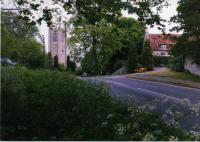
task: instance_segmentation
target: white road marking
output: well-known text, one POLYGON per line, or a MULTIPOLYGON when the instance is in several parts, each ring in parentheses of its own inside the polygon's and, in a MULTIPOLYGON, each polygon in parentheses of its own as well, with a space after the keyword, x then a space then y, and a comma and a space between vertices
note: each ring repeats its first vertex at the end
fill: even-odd
POLYGON ((179 99, 175 97, 173 97, 160 93, 149 90, 141 88, 137 88, 138 90, 142 90, 143 91, 151 94, 152 96, 153 94, 156 95, 163 96, 164 98, 168 98, 176 101, 181 102, 181 99, 179 99))
POLYGON ((176 102, 181 103, 183 102, 183 99, 181 99, 174 97, 170 96, 157 92, 156 92, 142 88, 136 88, 132 86, 127 85, 127 84, 114 81, 108 80, 106 80, 106 82, 112 84, 110 85, 114 84, 128 89, 142 93, 142 92, 145 93, 146 93, 146 96, 148 94, 152 96, 159 97, 163 97, 161 98, 167 99, 165 98, 172 100, 176 102))
POLYGON ((174 86, 172 87, 187 89, 195 91, 193 90, 197 91, 200 91, 200 89, 196 88, 189 87, 177 85, 172 84, 168 83, 161 82, 148 80, 143 80, 135 78, 125 77, 120 77, 117 79, 122 79, 133 80, 143 82, 150 82, 154 84, 159 84, 169 86, 174 86))

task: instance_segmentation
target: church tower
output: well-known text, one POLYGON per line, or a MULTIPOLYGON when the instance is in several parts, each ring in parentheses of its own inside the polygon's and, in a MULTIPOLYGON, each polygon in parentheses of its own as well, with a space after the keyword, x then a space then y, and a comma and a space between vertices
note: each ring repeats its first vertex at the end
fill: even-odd
POLYGON ((66 68, 67 64, 67 49, 65 39, 66 41, 65 34, 65 30, 62 28, 60 24, 59 25, 59 26, 52 29, 49 29, 49 40, 48 49, 49 47, 48 51, 52 54, 51 55, 53 59, 56 55, 58 58, 58 63, 64 65, 66 68))

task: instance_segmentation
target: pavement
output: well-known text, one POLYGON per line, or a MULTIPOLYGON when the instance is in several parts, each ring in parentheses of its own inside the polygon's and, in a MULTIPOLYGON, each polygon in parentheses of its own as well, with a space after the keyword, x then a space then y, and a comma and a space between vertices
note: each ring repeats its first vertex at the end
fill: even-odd
POLYGON ((141 109, 145 111, 149 111, 158 113, 163 120, 170 125, 175 125, 179 127, 190 131, 195 134, 200 135, 200 89, 197 89, 167 84, 156 82, 127 78, 122 76, 108 76, 106 77, 95 77, 92 79, 97 81, 103 82, 107 85, 110 91, 110 95, 115 98, 127 103, 130 105, 135 104, 141 109))

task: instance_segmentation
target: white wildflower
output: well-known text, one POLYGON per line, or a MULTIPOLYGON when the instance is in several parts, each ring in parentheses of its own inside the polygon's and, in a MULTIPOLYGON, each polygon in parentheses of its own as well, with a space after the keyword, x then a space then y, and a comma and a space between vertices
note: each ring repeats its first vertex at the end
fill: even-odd
POLYGON ((108 123, 109 122, 105 121, 101 123, 101 127, 105 127, 108 123))
POLYGON ((169 139, 169 141, 178 141, 179 140, 178 137, 172 136, 170 136, 169 139))
POLYGON ((125 133, 126 129, 126 127, 122 124, 117 124, 116 126, 117 132, 116 130, 116 134, 121 135, 123 135, 125 133))
POLYGON ((143 141, 155 141, 156 139, 152 133, 147 133, 143 139, 143 141))

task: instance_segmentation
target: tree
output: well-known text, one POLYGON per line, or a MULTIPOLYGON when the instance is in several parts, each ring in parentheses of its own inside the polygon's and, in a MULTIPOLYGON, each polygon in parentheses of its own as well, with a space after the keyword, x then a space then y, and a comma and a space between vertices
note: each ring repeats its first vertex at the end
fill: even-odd
POLYGON ((53 61, 52 57, 51 52, 48 53, 47 64, 47 68, 52 69, 53 65, 53 61))
POLYGON ((151 50, 150 43, 148 42, 146 42, 141 55, 141 62, 144 67, 148 69, 146 70, 153 70, 153 66, 154 62, 152 52, 152 48, 151 50))
MULTIPOLYGON (((118 19, 117 23, 112 25, 112 26, 94 28, 97 31, 93 32, 97 35, 98 39, 96 49, 97 54, 96 63, 97 63, 96 74, 105 74, 109 73, 110 74, 112 73, 121 67, 127 65, 126 63, 130 54, 131 48, 135 48, 131 51, 135 51, 133 54, 138 56, 138 48, 141 48, 140 44, 143 38, 144 33, 144 29, 145 29, 143 24, 131 18, 122 18, 118 19)), ((88 54, 87 52, 83 60, 82 64, 83 70, 87 70, 86 72, 89 73, 88 69, 94 71, 91 72, 95 73, 94 69, 91 65, 93 60, 93 54, 91 49, 88 54), (86 61, 87 59, 88 63, 87 65, 86 61), (86 68, 87 66, 89 68, 87 69, 86 68)), ((85 36, 77 37, 78 33, 76 39, 80 40, 84 37, 85 38, 85 36)), ((88 35, 90 35, 86 32, 79 32, 88 35)), ((88 41, 87 43, 83 42, 84 44, 89 45, 90 45, 88 41)), ((92 28, 88 29, 92 31, 92 28)), ((83 39, 84 42, 86 40, 84 39, 83 39)), ((91 38, 86 38, 89 39, 91 38)))
POLYGON ((7 28, 7 30, 13 34, 17 37, 22 38, 32 37, 36 35, 39 32, 37 27, 33 25, 28 24, 27 22, 22 19, 18 18, 21 16, 19 14, 11 12, 3 12, 2 10, 1 15, 1 21, 2 19, 1 25, 7 28))
POLYGON ((104 17, 103 19, 107 19, 112 21, 112 19, 119 15, 121 15, 121 10, 123 9, 129 11, 127 12, 131 14, 135 14, 138 16, 138 20, 144 22, 144 23, 152 26, 156 23, 162 27, 163 26, 161 22, 164 20, 159 16, 159 12, 163 9, 161 8, 168 6, 167 0, 129 0, 125 1, 117 0, 86 0, 88 1, 82 0, 67 0, 63 1, 59 0, 52 0, 52 2, 47 2, 43 0, 38 1, 26 0, 15 0, 17 5, 20 7, 19 11, 21 14, 21 18, 22 18, 27 21, 31 24, 35 24, 37 23, 41 24, 42 21, 46 21, 48 26, 51 26, 53 23, 53 19, 62 20, 66 19, 63 17, 67 14, 71 14, 75 15, 78 14, 80 19, 80 15, 84 15, 84 19, 88 20, 88 18, 92 19, 88 21, 90 24, 100 20, 104 17), (36 16, 35 17, 35 13, 41 13, 36 16), (62 13, 63 10, 65 10, 65 14, 62 13))
POLYGON ((134 47, 134 46, 130 48, 129 51, 127 63, 127 70, 129 73, 133 73, 136 68, 137 68, 138 62, 138 55, 136 47, 134 47))
POLYGON ((19 64, 26 66, 30 68, 41 68, 43 65, 43 58, 42 49, 42 45, 35 40, 34 38, 30 38, 22 39, 17 37, 12 33, 4 26, 2 26, 2 34, 1 50, 1 57, 8 58, 12 59, 12 60, 17 62, 19 64))
POLYGON ((200 38, 200 13, 199 9, 200 1, 198 0, 181 0, 178 2, 178 6, 177 10, 178 14, 172 17, 171 20, 173 22, 178 23, 178 26, 176 26, 171 30, 182 31, 183 29, 183 36, 188 37, 186 38, 193 37, 194 37, 198 39, 200 38))
POLYGON ((58 69, 59 67, 58 60, 58 56, 56 56, 58 55, 54 56, 54 69, 58 69))
MULTIPOLYGON (((95 67, 94 64, 94 49, 89 49, 93 47, 88 48, 89 50, 90 51, 86 51, 86 54, 83 60, 81 65, 84 66, 83 69, 84 70, 88 72, 86 73, 99 74, 104 74, 107 72, 106 67, 107 63, 108 63, 111 56, 119 47, 120 49, 121 44, 118 39, 118 38, 117 34, 113 31, 113 26, 111 25, 112 26, 93 28, 88 29, 87 32, 85 32, 83 33, 88 35, 91 34, 95 34, 98 40, 96 42, 95 50, 96 54, 95 63, 95 67), (86 62, 86 59, 89 63, 89 66, 86 62), (85 68, 88 67, 88 69, 85 68)), ((78 38, 80 41, 81 39, 86 37, 82 37, 78 38)), ((90 45, 93 43, 88 42, 88 45, 90 45)), ((84 42, 82 43, 85 44, 84 42)), ((83 40, 84 41, 84 39, 83 40)))
POLYGON ((67 59, 67 70, 74 72, 75 72, 76 68, 76 63, 70 60, 70 56, 68 54, 67 59))
POLYGON ((35 38, 35 34, 37 34, 38 30, 36 26, 31 26, 24 21, 20 19, 18 14, 10 12, 2 12, 2 18, 1 27, 2 31, 1 50, 1 56, 5 58, 9 58, 15 61, 19 64, 30 68, 41 68, 43 65, 43 59, 42 46, 35 38))
POLYGON ((183 59, 188 56, 194 58, 194 62, 198 63, 200 64, 200 19, 200 13, 199 9, 200 1, 198 0, 181 0, 177 3, 179 4, 177 9, 178 13, 178 14, 171 18, 171 21, 179 24, 171 30, 179 31, 183 31, 183 35, 181 36, 177 39, 177 43, 173 49, 172 53, 175 57, 176 58, 181 58, 183 59))
POLYGON ((139 55, 141 53, 143 38, 145 30, 145 25, 140 22, 134 19, 130 18, 124 18, 122 17, 117 21, 116 26, 117 28, 115 29, 116 33, 117 31, 118 39, 121 43, 121 47, 117 49, 118 50, 114 53, 112 55, 110 59, 109 64, 107 67, 109 71, 109 73, 112 73, 120 68, 124 66, 126 66, 128 71, 131 72, 133 72, 134 68, 139 64, 134 62, 138 61, 136 62, 140 61, 137 59, 139 55), (132 59, 132 64, 131 62, 132 59))
MULTIPOLYGON (((129 0, 125 2, 120 0, 81 0, 70 0, 64 1, 56 0, 52 0, 54 4, 58 4, 63 8, 69 13, 74 14, 73 19, 73 23, 76 30, 83 31, 81 32, 75 32, 76 34, 80 34, 79 37, 82 36, 82 46, 88 47, 91 52, 93 58, 92 65, 95 71, 98 69, 97 64, 97 49, 99 45, 99 39, 97 31, 99 27, 103 26, 104 27, 109 26, 117 21, 121 14, 122 9, 126 9, 129 13, 138 15, 138 20, 145 24, 153 26, 155 23, 161 26, 163 26, 161 22, 162 20, 158 14, 162 7, 167 5, 166 0, 161 0, 135 1, 129 0), (157 9, 157 13, 153 12, 153 8, 157 9), (89 32, 84 33, 86 28, 89 32)), ((41 23, 44 19, 50 27, 52 24, 53 15, 52 13, 58 11, 49 7, 42 8, 41 4, 42 3, 28 1, 16 0, 18 4, 23 10, 22 11, 23 15, 22 16, 24 20, 31 21, 30 23, 37 23, 35 22, 41 23), (34 16, 33 11, 38 11, 39 9, 43 9, 40 11, 44 14, 37 19, 36 20, 34 16)), ((57 14, 55 15, 59 15, 59 20, 61 20, 62 15, 57 14)))

